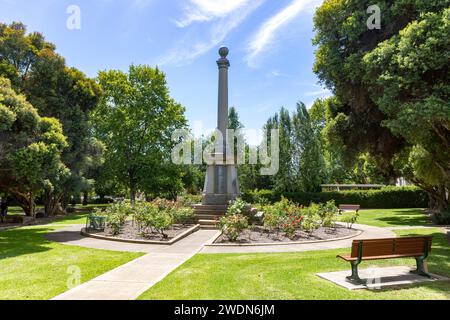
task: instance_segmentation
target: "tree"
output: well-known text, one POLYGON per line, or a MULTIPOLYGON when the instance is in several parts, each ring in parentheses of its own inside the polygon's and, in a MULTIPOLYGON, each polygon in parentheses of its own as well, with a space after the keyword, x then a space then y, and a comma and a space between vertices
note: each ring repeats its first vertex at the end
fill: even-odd
POLYGON ((333 130, 334 120, 333 115, 339 104, 338 100, 333 96, 326 99, 317 99, 314 103, 309 112, 311 119, 313 128, 319 138, 325 163, 325 179, 326 183, 389 183, 391 177, 380 171, 369 153, 362 153, 356 157, 348 157, 346 151, 346 147, 341 144, 338 136, 337 139, 333 130))
MULTIPOLYGON (((410 173, 408 177, 423 186, 424 178, 417 175, 421 170, 413 170, 410 165, 399 166, 399 158, 410 159, 411 150, 426 150, 433 165, 439 167, 445 179, 442 185, 432 188, 448 189, 450 163, 449 148, 450 135, 449 126, 449 61, 448 51, 449 9, 450 1, 427 1, 423 0, 399 1, 377 1, 382 13, 382 28, 378 30, 369 30, 366 25, 367 18, 366 9, 372 2, 368 1, 352 0, 346 1, 328 0, 317 10, 314 20, 317 33, 314 42, 318 47, 314 69, 323 83, 333 91, 340 106, 334 113, 328 130, 334 134, 338 144, 345 147, 346 156, 356 158, 367 151, 385 176, 410 173)), ((448 199, 441 198, 442 203, 448 203, 448 199)))
POLYGON ((368 66, 367 79, 373 99, 379 107, 388 117, 382 124, 391 130, 394 134, 403 138, 409 146, 413 146, 410 156, 416 155, 417 159, 411 158, 415 182, 429 190, 430 196, 435 199, 437 207, 441 209, 448 208, 449 198, 444 191, 450 187, 450 66, 448 49, 450 45, 449 33, 450 27, 450 8, 438 13, 423 13, 418 20, 411 23, 398 34, 379 44, 377 48, 365 56, 364 60, 368 66), (424 159, 429 160, 428 170, 422 170, 424 159), (430 178, 430 172, 434 178, 441 175, 442 179, 430 178), (431 192, 429 186, 436 188, 436 192, 431 192))
POLYGON ((128 73, 114 70, 99 73, 98 80, 104 91, 104 95, 98 107, 93 114, 93 120, 96 136, 106 145, 105 164, 115 178, 129 189, 131 201, 135 201, 136 193, 140 187, 147 194, 163 192, 160 188, 156 189, 155 181, 165 181, 166 191, 173 192, 172 187, 179 185, 181 168, 174 168, 170 160, 171 150, 174 144, 170 136, 174 130, 184 128, 186 124, 186 120, 184 116, 184 108, 170 97, 165 78, 165 74, 158 69, 143 65, 144 66, 130 66, 128 73))
POLYGON ((312 124, 309 113, 304 103, 297 103, 297 109, 292 118, 293 126, 292 148, 291 157, 292 169, 294 177, 294 183, 298 185, 297 189, 311 192, 320 191, 320 186, 323 181, 325 172, 325 164, 322 152, 319 136, 320 132, 316 131, 312 124))
POLYGON ((88 150, 90 150, 89 142, 92 142, 88 120, 88 115, 96 105, 101 94, 100 87, 92 80, 76 69, 67 67, 63 58, 55 52, 56 48, 52 43, 46 42, 42 34, 38 33, 26 34, 26 28, 23 24, 15 22, 8 26, 0 23, 0 74, 10 79, 15 90, 24 94, 29 102, 37 109, 40 115, 59 119, 63 127, 64 134, 67 138, 68 146, 63 152, 62 159, 65 164, 70 170, 70 175, 55 181, 52 189, 47 189, 44 198, 45 210, 48 215, 53 214, 58 203, 62 200, 64 206, 67 205, 70 194, 78 193, 87 183, 82 173, 89 170, 86 166, 90 163, 88 150))
POLYGON ((34 202, 35 196, 43 190, 52 189, 55 182, 67 175, 67 169, 61 161, 61 152, 67 145, 66 139, 62 132, 62 127, 58 120, 53 118, 40 117, 36 109, 27 101, 25 97, 14 92, 10 80, 0 77, 0 179, 0 188, 15 197, 25 211, 26 215, 35 217, 35 206, 34 202))
POLYGON ((322 153, 319 136, 320 132, 316 130, 304 103, 298 102, 295 111, 291 114, 285 108, 281 108, 280 112, 268 120, 265 126, 265 130, 278 129, 279 131, 280 168, 278 173, 272 178, 274 187, 278 192, 286 192, 307 191, 311 192, 318 191, 324 178, 325 168, 325 164, 322 153))

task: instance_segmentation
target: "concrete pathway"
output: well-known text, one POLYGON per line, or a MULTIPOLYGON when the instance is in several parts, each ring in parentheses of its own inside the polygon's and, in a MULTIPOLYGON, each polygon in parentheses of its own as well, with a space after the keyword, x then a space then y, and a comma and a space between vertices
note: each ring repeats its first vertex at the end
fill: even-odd
POLYGON ((130 244, 86 238, 75 234, 79 234, 80 226, 78 225, 58 230, 52 233, 48 234, 47 238, 53 241, 62 242, 69 245, 75 245, 101 249, 143 252, 151 252, 145 255, 97 277, 74 288, 52 299, 55 300, 128 300, 135 299, 149 288, 161 280, 176 268, 189 259, 199 251, 205 243, 213 237, 217 232, 216 230, 201 230, 189 236, 170 246, 160 245, 150 245, 130 244))
POLYGON ((257 246, 205 246, 199 253, 238 253, 279 252, 297 252, 321 250, 327 250, 351 247, 352 241, 356 239, 385 238, 396 237, 396 235, 393 231, 383 228, 358 224, 354 224, 354 228, 364 231, 363 233, 356 237, 344 240, 331 241, 314 243, 309 243, 285 245, 257 246))

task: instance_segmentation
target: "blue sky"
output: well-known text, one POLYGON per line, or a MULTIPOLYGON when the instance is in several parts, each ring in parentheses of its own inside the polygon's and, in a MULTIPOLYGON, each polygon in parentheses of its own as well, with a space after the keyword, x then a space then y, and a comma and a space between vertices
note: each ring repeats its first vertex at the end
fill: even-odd
POLYGON ((30 30, 42 32, 48 40, 56 44, 58 52, 65 57, 68 65, 78 68, 93 78, 99 70, 118 69, 126 70, 131 63, 157 65, 166 73, 172 96, 187 108, 186 114, 193 127, 195 122, 201 121, 203 129, 215 128, 216 122, 217 88, 217 69, 218 47, 226 44, 230 49, 230 106, 235 106, 246 128, 258 129, 283 105, 292 111, 297 101, 302 101, 309 107, 316 98, 330 96, 329 91, 319 86, 317 78, 312 71, 315 49, 312 45, 314 8, 321 4, 322 0, 119 0, 0 0, 0 21, 8 23, 12 21, 23 21, 30 30), (68 17, 67 8, 71 5, 79 6, 81 13, 81 30, 71 30, 66 27, 68 17))

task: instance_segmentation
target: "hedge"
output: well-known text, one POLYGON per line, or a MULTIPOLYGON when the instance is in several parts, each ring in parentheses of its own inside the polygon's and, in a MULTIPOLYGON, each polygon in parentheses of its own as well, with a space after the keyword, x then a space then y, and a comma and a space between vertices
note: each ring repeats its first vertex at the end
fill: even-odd
POLYGON ((376 190, 357 190, 335 191, 322 192, 318 193, 300 192, 278 193, 271 190, 256 190, 243 193, 242 198, 246 201, 252 203, 258 203, 263 199, 272 203, 279 201, 283 196, 301 205, 307 206, 312 202, 320 203, 335 199, 336 204, 359 204, 363 208, 371 208, 375 209, 390 208, 424 208, 428 206, 428 196, 426 192, 416 187, 397 187, 389 186, 376 190))

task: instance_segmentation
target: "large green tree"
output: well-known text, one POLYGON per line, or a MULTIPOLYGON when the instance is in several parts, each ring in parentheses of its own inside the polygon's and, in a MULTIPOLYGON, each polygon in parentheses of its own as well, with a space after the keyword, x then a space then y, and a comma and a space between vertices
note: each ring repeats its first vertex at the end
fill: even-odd
POLYGON ((27 215, 35 217, 35 197, 43 191, 52 189, 59 180, 64 178, 69 172, 61 161, 62 150, 67 146, 66 138, 63 134, 61 125, 57 119, 44 117, 40 117, 36 109, 28 102, 24 96, 16 93, 11 87, 10 80, 0 77, 0 189, 12 195, 20 204, 27 215))
POLYGON ((186 120, 184 116, 184 108, 170 97, 164 73, 157 68, 143 66, 130 66, 128 73, 115 70, 100 72, 98 78, 99 83, 103 89, 104 95, 93 115, 96 136, 106 145, 105 165, 117 180, 130 190, 130 199, 134 202, 138 189, 149 195, 160 195, 166 192, 172 196, 179 191, 182 177, 182 168, 172 164, 170 157, 174 143, 171 136, 174 130, 184 128, 186 124, 186 120))
POLYGON ((370 16, 365 12, 372 2, 362 0, 326 0, 317 11, 314 19, 316 34, 314 42, 317 46, 315 70, 322 82, 330 88, 339 102, 339 107, 334 112, 328 131, 338 144, 345 148, 346 156, 356 158, 367 151, 385 175, 401 174, 423 187, 435 198, 440 198, 440 208, 448 207, 448 197, 442 197, 448 189, 450 159, 449 154, 449 77, 449 11, 450 1, 410 0, 376 1, 381 10, 381 29, 370 30, 365 23, 370 16), (428 179, 420 174, 421 170, 411 168, 411 164, 420 162, 407 162, 418 154, 433 162, 445 179, 428 179), (439 185, 428 184, 439 181, 439 185), (430 192, 437 189, 437 193, 430 192))
POLYGON ((36 32, 27 34, 25 25, 19 23, 13 23, 9 25, 0 24, 0 74, 10 79, 15 90, 25 95, 27 99, 38 111, 40 115, 59 119, 63 127, 64 134, 67 138, 68 146, 63 152, 62 159, 65 164, 70 170, 70 174, 63 179, 58 180, 51 189, 47 189, 44 198, 44 202, 47 214, 52 214, 61 200, 66 206, 70 194, 79 192, 87 182, 83 175, 91 162, 89 151, 93 148, 88 145, 92 142, 88 120, 89 114, 96 106, 101 93, 100 87, 92 80, 76 69, 67 67, 63 58, 57 54, 55 46, 51 43, 47 42, 42 34, 36 32))

